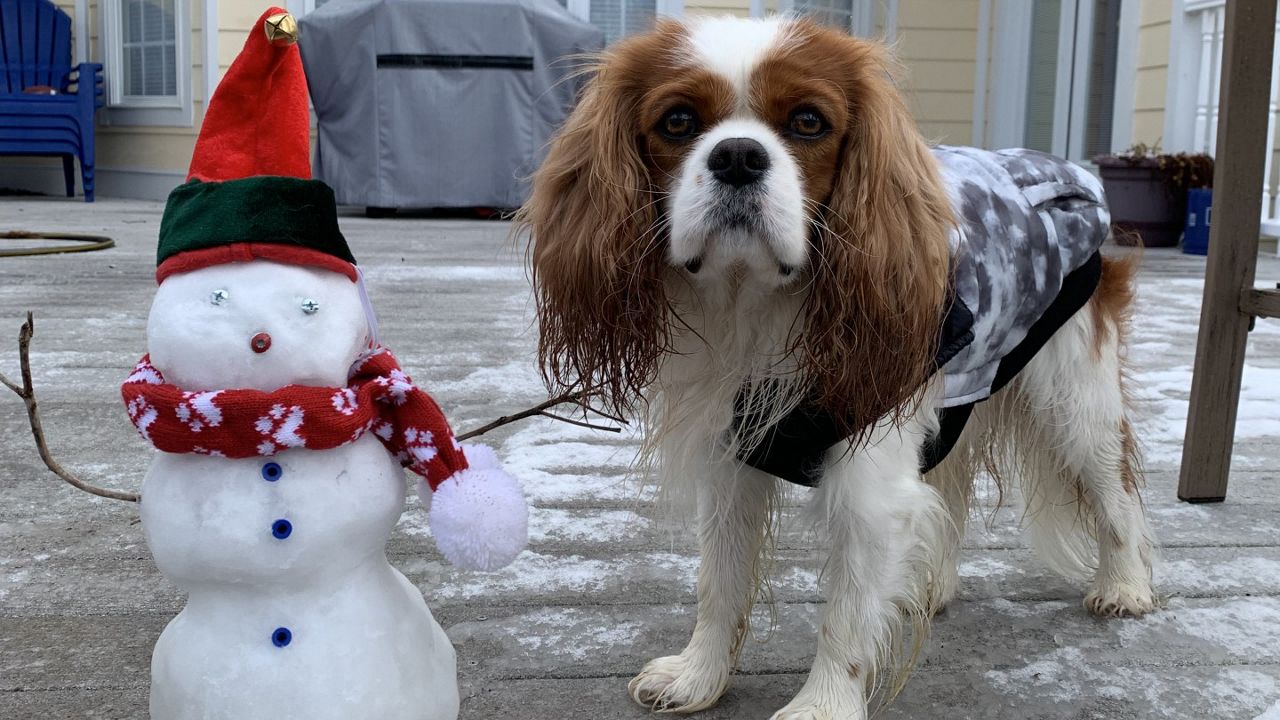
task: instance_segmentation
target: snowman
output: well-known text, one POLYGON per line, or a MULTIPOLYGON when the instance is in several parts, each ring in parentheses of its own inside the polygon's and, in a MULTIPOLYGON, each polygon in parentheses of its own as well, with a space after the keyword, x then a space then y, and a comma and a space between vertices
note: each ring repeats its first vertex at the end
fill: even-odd
POLYGON ((334 195, 325 184, 309 179, 307 98, 292 16, 275 7, 265 13, 209 104, 187 183, 172 191, 160 228, 156 294, 147 327, 148 352, 121 389, 129 415, 140 434, 159 450, 145 479, 141 515, 147 541, 161 573, 188 593, 188 603, 163 631, 153 653, 150 708, 153 719, 352 718, 453 720, 459 705, 454 650, 416 587, 388 563, 383 549, 406 501, 403 466, 415 472, 438 548, 450 563, 488 571, 508 564, 524 547, 528 512, 519 488, 487 447, 458 445, 439 407, 402 372, 391 353, 377 344, 376 325, 354 259, 338 228, 334 195))

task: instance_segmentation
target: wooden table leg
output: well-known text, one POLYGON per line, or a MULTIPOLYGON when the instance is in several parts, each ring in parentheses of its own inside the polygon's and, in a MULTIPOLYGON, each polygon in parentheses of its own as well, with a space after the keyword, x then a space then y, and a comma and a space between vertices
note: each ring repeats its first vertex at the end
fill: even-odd
POLYGON ((1250 316, 1241 310, 1241 291, 1254 285, 1260 231, 1261 197, 1258 190, 1263 184, 1277 0, 1233 0, 1226 4, 1226 13, 1212 223, 1204 293, 1178 494, 1186 502, 1221 502, 1226 496, 1250 316))

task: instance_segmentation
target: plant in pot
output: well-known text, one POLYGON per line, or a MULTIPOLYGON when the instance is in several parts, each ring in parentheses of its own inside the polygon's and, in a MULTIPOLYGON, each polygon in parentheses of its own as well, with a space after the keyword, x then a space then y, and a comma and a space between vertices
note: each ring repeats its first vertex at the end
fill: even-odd
POLYGON ((1111 209, 1113 226, 1118 230, 1117 239, 1122 244, 1133 244, 1135 234, 1146 247, 1176 247, 1185 222, 1187 206, 1187 194, 1190 189, 1211 187, 1213 178, 1213 158, 1206 154, 1160 153, 1158 147, 1139 143, 1123 153, 1095 157, 1111 209))

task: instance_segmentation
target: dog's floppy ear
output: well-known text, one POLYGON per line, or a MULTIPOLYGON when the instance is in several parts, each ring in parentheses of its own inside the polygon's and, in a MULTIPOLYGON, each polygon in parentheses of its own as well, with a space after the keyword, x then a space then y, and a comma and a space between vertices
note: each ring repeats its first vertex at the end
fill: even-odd
POLYGON ((621 42, 601 61, 577 106, 550 145, 548 157, 534 176, 531 196, 516 218, 520 226, 531 233, 533 280, 540 324, 539 359, 544 379, 553 391, 584 385, 601 385, 607 403, 617 410, 627 410, 654 376, 658 359, 668 340, 667 305, 662 282, 664 249, 657 222, 657 196, 641 156, 636 114, 640 83, 640 55, 647 51, 634 40, 621 42))
POLYGON ((948 235, 954 225, 953 213, 935 162, 893 80, 893 62, 881 44, 844 37, 839 42, 847 49, 836 62, 844 68, 850 118, 828 207, 815 238, 815 273, 808 302, 800 357, 824 408, 848 417, 850 431, 861 431, 886 414, 896 418, 930 374, 946 295, 948 276, 948 235))

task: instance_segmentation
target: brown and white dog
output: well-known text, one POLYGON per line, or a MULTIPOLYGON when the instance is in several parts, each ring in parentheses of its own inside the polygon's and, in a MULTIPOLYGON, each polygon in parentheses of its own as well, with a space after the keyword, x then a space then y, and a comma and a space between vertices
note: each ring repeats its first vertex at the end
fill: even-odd
POLYGON ((519 220, 531 234, 543 372, 554 388, 599 384, 615 409, 645 412, 646 452, 663 490, 697 498, 701 551, 696 628, 682 653, 650 661, 629 686, 636 701, 659 710, 689 712, 712 706, 726 690, 760 584, 780 481, 737 460, 761 437, 733 421, 743 404, 776 421, 808 398, 848 421, 848 440, 833 448, 812 502, 830 545, 821 585, 826 600, 813 665, 803 689, 774 718, 865 718, 868 698, 895 666, 903 630, 920 631, 957 590, 957 555, 977 472, 984 467, 1021 485, 1033 544, 1057 571, 1091 580, 1084 606, 1097 615, 1138 616, 1152 610, 1151 539, 1138 494, 1140 472, 1125 406, 1122 353, 1134 268, 1108 259, 1089 304, 1069 318, 1010 385, 978 407, 946 461, 922 478, 921 447, 938 429, 939 381, 931 366, 948 301, 949 235, 957 220, 938 168, 894 84, 894 66, 883 46, 795 19, 743 20, 660 21, 654 31, 622 41, 605 53, 576 109, 553 142, 519 220))

